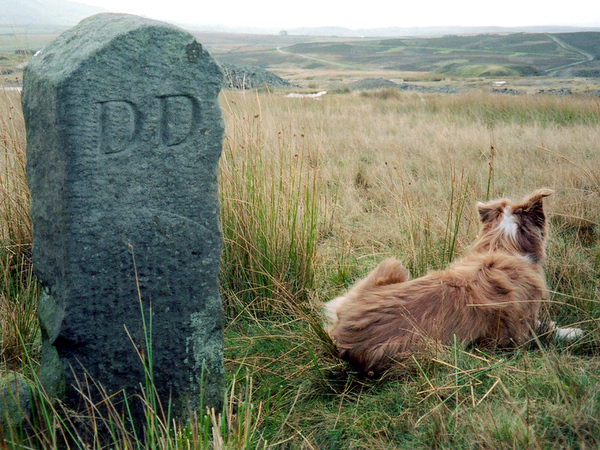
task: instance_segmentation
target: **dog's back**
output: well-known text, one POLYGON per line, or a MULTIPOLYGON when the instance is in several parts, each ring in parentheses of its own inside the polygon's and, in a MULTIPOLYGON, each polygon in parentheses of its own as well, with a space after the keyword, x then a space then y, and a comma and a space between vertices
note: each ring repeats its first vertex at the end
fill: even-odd
POLYGON ((421 278, 404 282, 377 286, 357 285, 346 296, 334 300, 335 314, 335 323, 330 330, 330 335, 340 351, 340 356, 367 372, 378 373, 395 361, 400 363, 407 357, 426 349, 434 342, 452 343, 455 335, 458 342, 489 346, 508 347, 521 343, 530 336, 529 332, 535 325, 540 302, 544 296, 545 284, 541 269, 531 267, 531 263, 522 258, 503 253, 490 253, 461 259, 444 271, 433 272, 421 278))

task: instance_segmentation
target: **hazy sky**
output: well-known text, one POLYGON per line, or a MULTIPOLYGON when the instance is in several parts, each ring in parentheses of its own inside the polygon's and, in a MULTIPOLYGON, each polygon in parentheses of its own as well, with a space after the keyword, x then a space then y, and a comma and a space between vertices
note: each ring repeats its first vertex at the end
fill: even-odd
POLYGON ((268 0, 79 0, 79 2, 104 7, 111 11, 131 13, 156 19, 185 24, 240 26, 280 30, 288 28, 311 26, 341 26, 354 29, 361 28, 396 26, 408 27, 417 26, 524 26, 549 25, 600 26, 600 0, 548 0, 544 1, 534 0, 363 0, 356 1, 306 0, 299 1, 268 0))

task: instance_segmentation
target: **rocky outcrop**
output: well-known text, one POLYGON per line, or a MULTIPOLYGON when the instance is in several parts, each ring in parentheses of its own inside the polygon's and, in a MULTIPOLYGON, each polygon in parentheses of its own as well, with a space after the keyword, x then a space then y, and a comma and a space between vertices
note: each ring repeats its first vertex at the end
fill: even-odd
POLYGON ((225 76, 224 87, 226 88, 239 90, 261 88, 265 87, 270 88, 277 88, 288 87, 292 86, 289 82, 259 66, 239 66, 227 63, 220 63, 225 76))

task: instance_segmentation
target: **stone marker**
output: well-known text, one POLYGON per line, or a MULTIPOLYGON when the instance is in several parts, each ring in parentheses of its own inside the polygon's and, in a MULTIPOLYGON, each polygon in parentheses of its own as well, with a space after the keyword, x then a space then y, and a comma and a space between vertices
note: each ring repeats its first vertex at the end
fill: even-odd
POLYGON ((136 349, 148 360, 151 354, 144 337, 144 329, 152 336, 151 356, 154 381, 165 410, 170 398, 174 415, 181 416, 200 407, 203 393, 204 405, 220 407, 223 383, 222 328, 223 315, 218 284, 221 238, 218 223, 217 167, 223 139, 223 121, 217 99, 223 76, 218 66, 192 35, 174 26, 129 15, 102 14, 90 17, 57 38, 32 59, 25 69, 22 100, 27 130, 27 174, 31 192, 34 268, 43 288, 39 309, 43 338, 41 380, 51 393, 59 394, 75 405, 81 402, 76 386, 92 378, 111 394, 124 388, 130 398, 145 384, 143 365, 136 349))

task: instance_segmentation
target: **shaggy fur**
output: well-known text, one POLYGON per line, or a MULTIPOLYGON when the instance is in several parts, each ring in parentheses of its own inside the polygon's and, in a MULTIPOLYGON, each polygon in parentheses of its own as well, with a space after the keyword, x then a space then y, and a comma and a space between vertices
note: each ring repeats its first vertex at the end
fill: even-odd
POLYGON ((543 209, 542 200, 554 191, 542 188, 517 205, 506 199, 477 204, 481 226, 479 237, 466 255, 453 263, 445 270, 432 272, 423 277, 409 281, 408 273, 401 263, 393 258, 385 260, 363 280, 359 282, 344 295, 325 304, 328 332, 342 357, 369 375, 377 374, 388 368, 395 362, 401 363, 415 353, 424 351, 432 341, 450 345, 456 339, 459 343, 498 348, 510 348, 528 341, 536 325, 539 308, 546 295, 545 279, 541 264, 545 254, 544 245, 547 234, 546 218, 543 209))

